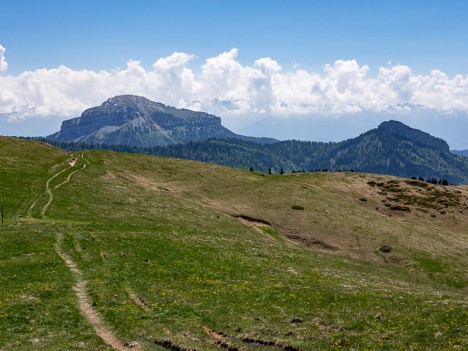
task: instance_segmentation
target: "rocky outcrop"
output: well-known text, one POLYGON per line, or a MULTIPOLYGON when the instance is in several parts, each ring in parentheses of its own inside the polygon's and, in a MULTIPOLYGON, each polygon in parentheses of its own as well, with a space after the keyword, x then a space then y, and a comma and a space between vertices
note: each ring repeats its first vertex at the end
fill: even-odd
MULTIPOLYGON (((146 147, 167 145, 192 141, 199 141, 211 138, 237 138, 249 140, 256 139, 238 135, 221 125, 221 119, 211 114, 166 106, 160 103, 153 102, 143 97, 130 95, 124 95, 111 98, 106 101, 100 106, 88 109, 82 113, 81 117, 74 118, 63 122, 60 131, 46 138, 50 140, 65 142, 100 143, 113 145, 118 144, 146 147)), ((259 138, 258 142, 269 142, 269 140, 259 138)))

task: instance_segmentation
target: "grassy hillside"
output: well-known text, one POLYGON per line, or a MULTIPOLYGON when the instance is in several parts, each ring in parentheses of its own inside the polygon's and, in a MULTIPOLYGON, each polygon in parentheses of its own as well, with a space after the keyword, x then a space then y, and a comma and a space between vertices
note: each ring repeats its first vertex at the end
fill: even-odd
POLYGON ((0 203, 7 210, 9 215, 20 214, 25 213, 28 207, 44 187, 43 180, 54 174, 58 168, 58 164, 66 159, 67 154, 58 148, 54 148, 48 144, 44 143, 36 143, 32 144, 26 140, 9 138, 0 136, 0 203))
POLYGON ((130 349, 153 350, 284 350, 388 349, 449 350, 467 348, 468 189, 464 187, 441 187, 398 178, 354 173, 326 173, 271 175, 182 160, 107 152, 87 151, 82 154, 67 155, 59 150, 37 143, 2 137, 0 141, 1 202, 8 209, 14 206, 19 218, 7 217, 0 234, 0 350, 121 350, 130 349))

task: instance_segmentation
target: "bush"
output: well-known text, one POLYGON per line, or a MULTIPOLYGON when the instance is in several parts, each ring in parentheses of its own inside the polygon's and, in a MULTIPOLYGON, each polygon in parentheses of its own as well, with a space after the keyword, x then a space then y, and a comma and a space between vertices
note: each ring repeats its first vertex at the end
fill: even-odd
POLYGON ((304 207, 300 205, 293 205, 292 204, 291 209, 296 210, 304 210, 304 207))
POLYGON ((392 248, 391 247, 387 245, 384 245, 380 247, 379 250, 380 251, 386 253, 388 253, 392 251, 392 248))
POLYGON ((425 188, 429 185, 426 183, 421 181, 415 180, 405 180, 405 183, 413 186, 417 186, 420 187, 425 188))
POLYGON ((390 207, 392 211, 393 210, 396 211, 411 212, 411 210, 408 206, 394 205, 390 207))

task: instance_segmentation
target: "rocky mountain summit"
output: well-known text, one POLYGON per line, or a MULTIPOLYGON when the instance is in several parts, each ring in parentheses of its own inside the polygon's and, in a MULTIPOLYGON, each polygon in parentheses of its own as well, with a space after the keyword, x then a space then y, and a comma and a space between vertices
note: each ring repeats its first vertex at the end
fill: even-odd
POLYGON ((99 106, 91 108, 83 112, 81 116, 63 122, 60 131, 46 138, 50 140, 64 142, 79 142, 93 144, 125 145, 146 147, 167 145, 192 141, 199 141, 211 138, 237 138, 245 140, 250 140, 262 143, 276 141, 273 139, 248 137, 235 134, 223 126, 219 117, 207 113, 175 108, 151 101, 143 97, 131 95, 124 95, 111 98, 99 106))

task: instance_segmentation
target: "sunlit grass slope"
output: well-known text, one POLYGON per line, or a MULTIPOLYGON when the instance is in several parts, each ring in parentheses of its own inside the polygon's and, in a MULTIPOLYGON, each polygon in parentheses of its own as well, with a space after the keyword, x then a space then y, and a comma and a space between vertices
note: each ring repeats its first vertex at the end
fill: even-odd
POLYGON ((63 248, 82 272, 93 307, 121 341, 145 350, 292 350, 379 349, 460 350, 467 347, 467 190, 462 188, 436 186, 432 189, 397 178, 362 174, 329 173, 270 175, 181 160, 103 152, 86 151, 70 169, 64 152, 34 143, 1 138, 3 148, 14 151, 8 157, 14 157, 14 172, 7 166, 1 153, 0 171, 8 178, 3 180, 2 199, 21 199, 19 223, 9 222, 0 228, 0 350, 111 350, 98 336, 79 309, 73 289, 74 278, 54 249, 58 235, 64 237, 63 248), (53 200, 45 190, 46 181, 61 170, 65 171, 49 182, 53 200), (10 186, 20 174, 25 186, 10 186), (37 165, 30 157, 40 149, 37 165), (390 252, 379 251, 384 246, 390 247, 390 252))
POLYGON ((26 213, 27 209, 34 199, 44 188, 44 180, 54 174, 61 161, 67 159, 67 154, 58 148, 54 148, 48 144, 44 143, 33 143, 24 140, 0 136, 0 203, 8 213, 9 217, 26 213))

